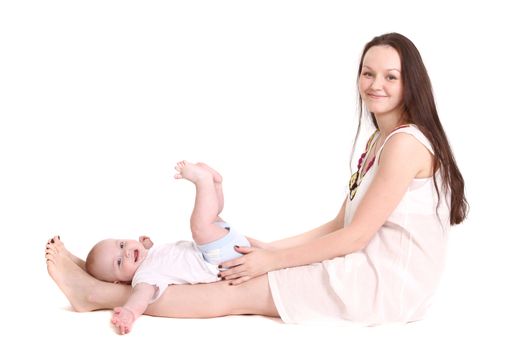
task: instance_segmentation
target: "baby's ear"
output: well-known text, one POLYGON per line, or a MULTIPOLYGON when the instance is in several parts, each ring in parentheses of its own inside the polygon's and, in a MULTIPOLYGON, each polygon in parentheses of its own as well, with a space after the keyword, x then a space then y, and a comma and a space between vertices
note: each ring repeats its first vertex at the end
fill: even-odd
POLYGON ((150 249, 153 245, 153 243, 149 237, 147 236, 140 236, 139 238, 139 242, 143 244, 143 245, 146 249, 150 249))

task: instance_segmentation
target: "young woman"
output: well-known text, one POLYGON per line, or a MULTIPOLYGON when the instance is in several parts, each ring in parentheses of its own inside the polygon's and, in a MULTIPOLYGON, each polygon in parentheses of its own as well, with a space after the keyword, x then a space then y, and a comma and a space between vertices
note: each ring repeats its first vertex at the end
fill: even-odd
MULTIPOLYGON (((211 317, 235 314, 256 314, 281 317, 284 322, 299 323, 314 319, 344 319, 367 324, 415 321, 423 316, 437 287, 443 269, 449 225, 459 224, 465 219, 468 207, 464 194, 464 182, 437 114, 429 78, 418 50, 410 40, 396 32, 374 38, 364 47, 358 71, 361 117, 368 116, 377 129, 370 138, 349 185, 349 193, 336 217, 322 226, 297 236, 267 244, 252 239, 250 248, 237 248, 244 256, 222 264, 228 269, 220 273, 224 281, 210 284, 170 286, 159 300, 148 307, 146 314, 168 317, 211 317)), ((56 236, 47 244, 46 255, 49 273, 77 311, 110 309, 123 304, 131 292, 130 286, 101 282, 91 277, 81 268, 83 262, 69 253, 56 236)))

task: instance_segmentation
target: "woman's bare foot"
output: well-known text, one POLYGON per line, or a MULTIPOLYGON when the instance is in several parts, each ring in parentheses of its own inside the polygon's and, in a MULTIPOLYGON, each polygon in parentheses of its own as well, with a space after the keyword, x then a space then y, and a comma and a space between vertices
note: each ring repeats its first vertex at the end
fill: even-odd
MULTIPOLYGON (((67 257, 84 270, 85 270, 85 261, 74 255, 68 250, 65 247, 63 243, 60 239, 60 236, 55 236, 47 241, 48 244, 53 243, 57 246, 55 247, 60 247, 60 250, 65 253, 67 257)), ((47 245, 46 248, 47 250, 47 245)))
POLYGON ((187 161, 180 161, 175 168, 179 173, 174 176, 176 179, 180 179, 184 178, 194 183, 195 184, 200 181, 213 180, 213 174, 209 170, 204 167, 191 163, 187 161))
POLYGON ((74 310, 80 312, 96 310, 96 306, 89 302, 90 297, 89 290, 93 290, 98 281, 88 274, 70 258, 72 254, 67 251, 57 235, 49 240, 46 246, 46 251, 45 255, 48 272, 51 277, 65 295, 71 304, 74 310))

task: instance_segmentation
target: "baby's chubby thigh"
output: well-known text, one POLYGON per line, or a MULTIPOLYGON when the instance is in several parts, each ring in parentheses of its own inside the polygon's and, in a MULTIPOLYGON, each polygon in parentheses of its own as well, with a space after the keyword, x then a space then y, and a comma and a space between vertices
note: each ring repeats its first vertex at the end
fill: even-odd
POLYGON ((196 245, 202 253, 205 260, 209 263, 216 265, 220 265, 221 263, 243 256, 234 249, 235 246, 250 246, 250 244, 246 237, 237 232, 234 228, 231 228, 226 222, 217 222, 216 224, 224 228, 228 229, 229 232, 223 237, 215 241, 202 245, 196 245))

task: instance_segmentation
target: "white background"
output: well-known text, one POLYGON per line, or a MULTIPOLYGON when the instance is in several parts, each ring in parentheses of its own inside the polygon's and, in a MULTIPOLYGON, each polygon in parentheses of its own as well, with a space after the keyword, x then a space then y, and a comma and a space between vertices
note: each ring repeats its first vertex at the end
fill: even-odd
POLYGON ((3 334, 0 341, 18 349, 33 344, 58 348, 92 348, 98 346, 145 347, 149 345, 233 348, 313 347, 368 348, 435 348, 483 345, 505 348, 522 348, 524 319, 523 197, 521 165, 524 67, 522 12, 510 1, 443 4, 417 1, 143 1, 1 1, 0 10, 0 231, 4 246, 0 255, 3 334), (83 257, 94 242, 108 236, 136 237, 149 233, 158 243, 190 238, 188 220, 193 203, 193 186, 172 180, 173 168, 177 160, 206 161, 224 174, 225 208, 223 216, 246 234, 267 241, 306 231, 334 217, 343 201, 349 174, 349 153, 356 125, 356 69, 363 45, 375 36, 394 31, 407 35, 420 50, 432 80, 439 112, 466 182, 471 211, 467 222, 452 229, 447 269, 427 320, 400 327, 290 326, 261 317, 231 317, 213 320, 179 320, 144 317, 128 337, 118 337, 109 329, 109 312, 77 314, 69 310, 67 301, 47 275, 43 256, 46 239, 58 233, 73 252, 83 257))

